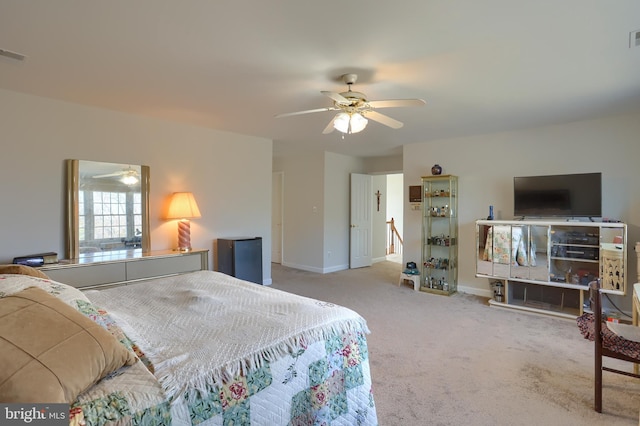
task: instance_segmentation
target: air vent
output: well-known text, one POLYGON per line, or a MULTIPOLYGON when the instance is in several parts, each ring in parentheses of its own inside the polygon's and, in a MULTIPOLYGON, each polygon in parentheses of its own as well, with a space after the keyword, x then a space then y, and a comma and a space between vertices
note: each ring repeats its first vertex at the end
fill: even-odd
POLYGON ((0 56, 3 56, 12 59, 20 61, 24 61, 26 57, 24 55, 14 52, 8 50, 0 49, 0 56))
POLYGON ((636 47, 640 47, 640 30, 635 30, 637 31, 632 31, 630 34, 630 48, 636 47))

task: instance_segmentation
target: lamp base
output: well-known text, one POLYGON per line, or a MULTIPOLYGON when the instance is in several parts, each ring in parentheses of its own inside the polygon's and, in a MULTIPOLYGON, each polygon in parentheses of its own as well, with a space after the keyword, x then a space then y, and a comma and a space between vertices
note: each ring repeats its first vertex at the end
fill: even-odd
POLYGON ((186 219, 183 219, 178 222, 178 247, 175 251, 187 252, 192 250, 190 242, 190 221, 186 219))

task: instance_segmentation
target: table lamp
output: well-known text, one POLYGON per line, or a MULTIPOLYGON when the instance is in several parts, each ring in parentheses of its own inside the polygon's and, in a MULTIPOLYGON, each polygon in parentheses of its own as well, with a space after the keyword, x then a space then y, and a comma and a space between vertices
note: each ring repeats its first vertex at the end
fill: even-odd
POLYGON ((200 218, 201 216, 200 212, 192 192, 177 192, 172 195, 166 219, 179 219, 178 226, 178 251, 191 251, 190 234, 190 219, 195 218, 200 218))

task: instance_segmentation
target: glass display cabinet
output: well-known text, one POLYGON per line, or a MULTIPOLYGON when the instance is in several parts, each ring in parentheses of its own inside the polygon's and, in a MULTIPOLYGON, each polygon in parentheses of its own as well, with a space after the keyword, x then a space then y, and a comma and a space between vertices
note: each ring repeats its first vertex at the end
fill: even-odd
POLYGON ((476 276, 490 278, 496 288, 490 304, 574 318, 582 314, 589 282, 601 277, 602 292, 619 295, 626 294, 625 274, 626 266, 627 225, 622 223, 600 222, 578 222, 531 220, 505 221, 478 220, 476 224, 476 276))
POLYGON ((458 231, 457 210, 458 176, 448 175, 438 175, 434 176, 422 177, 423 202, 422 209, 422 270, 420 290, 438 294, 449 295, 457 291, 458 265, 458 231))

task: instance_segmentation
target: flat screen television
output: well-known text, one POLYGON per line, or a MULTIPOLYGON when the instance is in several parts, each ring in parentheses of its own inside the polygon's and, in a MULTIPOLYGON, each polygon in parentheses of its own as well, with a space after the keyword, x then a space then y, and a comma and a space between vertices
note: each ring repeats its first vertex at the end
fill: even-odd
POLYGON ((583 174, 573 174, 538 176, 514 177, 514 216, 519 217, 587 217, 596 218, 602 216, 601 185, 601 173, 585 173, 583 174))

